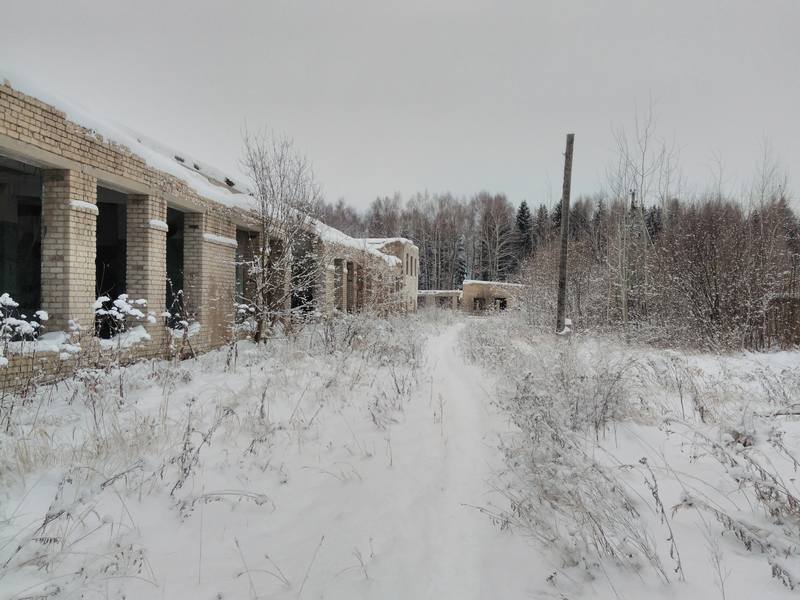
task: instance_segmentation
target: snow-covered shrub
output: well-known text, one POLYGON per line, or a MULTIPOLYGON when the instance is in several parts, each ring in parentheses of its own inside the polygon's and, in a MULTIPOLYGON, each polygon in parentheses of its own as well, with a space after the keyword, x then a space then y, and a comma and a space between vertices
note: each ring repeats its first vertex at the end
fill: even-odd
POLYGON ((498 372, 504 384, 498 405, 520 432, 509 436, 500 444, 509 469, 497 479, 496 490, 509 502, 506 509, 488 512, 500 527, 510 526, 554 548, 565 566, 580 566, 591 571, 604 559, 637 570, 649 565, 663 582, 671 580, 634 502, 619 475, 595 458, 592 446, 604 438, 616 421, 625 418, 647 418, 653 407, 643 404, 634 392, 636 361, 630 356, 607 352, 577 337, 537 336, 528 332, 521 320, 526 316, 502 316, 471 322, 463 331, 461 347, 467 357, 498 372))
POLYGON ((19 304, 7 293, 2 293, 0 297, 0 367, 6 366, 8 362, 7 356, 10 343, 17 342, 23 351, 26 342, 34 342, 39 336, 43 323, 47 321, 49 317, 47 312, 43 310, 36 311, 32 317, 19 312, 19 304))
POLYGON ((505 500, 483 509, 499 527, 509 527, 556 550, 563 567, 587 570, 589 578, 614 566, 638 572, 648 564, 662 581, 698 581, 697 565, 681 563, 681 552, 695 553, 696 537, 687 530, 701 529, 723 548, 712 552, 739 552, 728 539, 765 558, 765 572, 791 589, 800 583, 800 496, 794 483, 800 459, 795 448, 798 383, 795 355, 690 355, 580 333, 567 339, 532 332, 516 317, 475 320, 462 332, 462 351, 470 360, 491 368, 498 376, 498 405, 515 428, 501 440, 507 468, 494 480, 495 492, 505 500))
MULTIPOLYGON (((118 479, 132 474, 136 469, 127 469, 117 473, 110 473, 100 481, 91 473, 80 467, 68 468, 55 485, 50 485, 50 499, 43 519, 25 526, 23 535, 5 549, 0 569, 0 574, 6 575, 34 569, 44 572, 63 572, 71 575, 55 578, 55 583, 41 583, 29 587, 30 594, 11 596, 18 598, 52 598, 76 596, 101 597, 106 588, 103 579, 135 577, 151 581, 155 575, 146 560, 143 548, 127 539, 124 533, 126 527, 122 518, 97 511, 99 496, 109 496, 103 491, 118 479), (81 550, 88 544, 93 544, 94 551, 87 554, 81 550)), ((120 508, 125 504, 120 500, 120 508)))
POLYGON ((183 290, 172 290, 173 299, 171 304, 161 316, 165 319, 170 341, 169 345, 171 356, 178 358, 185 358, 197 356, 190 340, 200 331, 200 323, 191 317, 187 309, 183 290))
POLYGON ((103 349, 116 351, 110 357, 112 363, 119 358, 119 353, 140 343, 149 341, 151 337, 143 323, 157 323, 156 313, 146 311, 147 301, 144 299, 130 300, 128 294, 120 294, 116 299, 112 300, 107 296, 99 296, 94 305, 96 334, 100 339, 99 343, 103 349))
POLYGON ((526 379, 505 407, 512 422, 519 428, 521 435, 510 439, 502 446, 509 470, 503 478, 504 483, 496 488, 509 502, 509 508, 493 516, 501 526, 508 525, 556 550, 564 566, 573 567, 579 566, 592 570, 605 558, 638 571, 649 564, 661 579, 669 582, 669 577, 631 495, 616 474, 593 457, 586 445, 584 435, 568 426, 561 413, 562 404, 557 397, 539 394, 532 380, 526 379))
POLYGON ((147 303, 146 299, 129 300, 128 294, 121 294, 114 300, 107 296, 99 296, 94 304, 94 308, 98 330, 105 326, 109 332, 111 338, 128 331, 133 323, 140 323, 144 322, 155 323, 156 319, 154 313, 145 313, 147 303))
POLYGON ((462 331, 461 350, 469 360, 509 375, 501 379, 508 385, 507 394, 513 394, 523 379, 530 379, 534 388, 557 399, 560 404, 559 411, 571 429, 592 432, 597 437, 603 435, 606 427, 616 419, 649 412, 652 407, 635 399, 632 387, 635 381, 633 376, 641 365, 632 353, 609 352, 595 341, 589 342, 581 337, 555 337, 551 334, 540 336, 527 332, 520 322, 525 316, 502 315, 472 322, 462 331))
POLYGON ((430 327, 435 331, 439 331, 442 327, 451 325, 463 315, 459 309, 447 308, 436 306, 425 306, 419 308, 416 314, 416 318, 430 327))
POLYGON ((248 337, 252 336, 256 330, 257 325, 255 317, 256 309, 251 304, 234 302, 235 323, 234 330, 237 336, 248 337))
MULTIPOLYGON (((156 542, 149 526, 157 519, 166 527, 203 528, 204 511, 206 528, 225 511, 254 511, 259 519, 277 510, 271 499, 292 481, 313 478, 348 485, 358 482, 364 470, 392 463, 380 453, 391 450, 391 425, 401 420, 420 378, 426 329, 413 315, 383 318, 361 313, 327 325, 317 321, 291 331, 278 328, 264 342, 239 341, 237 361, 227 365, 227 349, 213 351, 185 361, 155 361, 124 366, 113 360, 102 369, 82 369, 56 386, 38 386, 0 424, 0 538, 13 541, 0 545, 0 587, 22 596, 45 597, 58 586, 56 597, 104 597, 108 585, 110 596, 146 597, 152 582, 165 583, 162 568, 149 569, 156 542), (27 504, 24 517, 10 514, 23 498, 27 504), (138 584, 141 594, 128 592, 138 584)), ((126 306, 115 305, 129 332, 147 311, 129 300, 126 306)))
POLYGON ((550 336, 547 345, 539 352, 522 342, 513 319, 495 318, 476 321, 463 331, 462 348, 471 359, 499 370, 509 389, 498 404, 520 433, 506 437, 501 446, 509 468, 496 484, 496 489, 508 502, 508 509, 490 512, 500 527, 510 526, 556 549, 564 565, 593 569, 600 560, 608 559, 636 570, 649 564, 663 581, 669 581, 669 577, 633 500, 615 472, 594 458, 591 441, 603 438, 617 419, 641 414, 641 408, 629 391, 629 376, 633 362, 628 356, 616 357, 582 347, 576 339, 550 336))

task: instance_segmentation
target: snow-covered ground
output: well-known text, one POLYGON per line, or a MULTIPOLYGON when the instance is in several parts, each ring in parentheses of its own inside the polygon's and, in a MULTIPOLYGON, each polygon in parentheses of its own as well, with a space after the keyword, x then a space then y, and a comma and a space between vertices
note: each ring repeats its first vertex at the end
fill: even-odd
POLYGON ((783 416, 798 399, 798 353, 713 357, 628 347, 606 340, 525 335, 513 315, 474 319, 436 309, 389 320, 361 317, 312 326, 259 347, 245 343, 181 363, 155 362, 104 371, 86 371, 56 386, 42 386, 24 397, 2 397, 0 422, 0 598, 492 598, 789 597, 795 595, 773 577, 769 560, 790 575, 796 568, 797 515, 789 507, 796 490, 791 455, 800 437, 794 416, 783 416), (780 479, 772 482, 772 517, 752 491, 757 478, 747 454, 780 479), (740 521, 785 554, 747 550, 735 536, 740 521), (726 529, 706 504, 735 519, 726 529))
POLYGON ((562 338, 529 334, 512 318, 480 319, 464 330, 464 344, 472 360, 499 376, 498 406, 516 426, 502 440, 507 466, 494 477, 493 486, 506 500, 486 509, 499 525, 529 538, 542 559, 528 572, 537 588, 536 597, 571 598, 789 598, 797 593, 800 541, 800 492, 797 481, 800 429, 796 414, 800 400, 800 352, 722 355, 696 355, 625 344, 610 339, 576 336, 562 338))

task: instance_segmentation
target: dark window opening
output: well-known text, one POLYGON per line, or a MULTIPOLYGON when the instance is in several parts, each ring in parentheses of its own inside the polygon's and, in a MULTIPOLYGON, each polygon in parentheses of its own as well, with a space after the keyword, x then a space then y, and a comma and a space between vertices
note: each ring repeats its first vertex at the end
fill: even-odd
MULTIPOLYGON (((104 296, 110 299, 104 303, 104 308, 110 308, 114 300, 126 291, 126 250, 127 228, 126 195, 106 188, 97 187, 97 203, 98 213, 96 227, 96 279, 95 298, 104 296)), ((96 335, 103 338, 108 338, 117 333, 115 325, 108 317, 99 316, 96 320, 96 335)))
POLYGON ((167 213, 167 222, 168 228, 166 244, 166 272, 167 276, 166 287, 166 304, 167 310, 172 316, 170 320, 170 326, 174 326, 173 321, 178 321, 184 318, 185 310, 183 295, 184 281, 184 214, 176 209, 168 208, 167 213))
POLYGON ((313 239, 311 235, 305 234, 299 234, 292 244, 292 271, 291 278, 292 292, 291 304, 292 308, 304 311, 314 311, 314 294, 318 270, 317 259, 314 253, 313 239))
POLYGON ((113 299, 126 292, 126 259, 127 215, 124 195, 102 188, 98 188, 98 198, 97 205, 98 211, 96 241, 96 296, 106 295, 113 299))
MULTIPOLYGON (((237 243, 235 269, 235 303, 242 305, 246 305, 251 308, 257 301, 255 294, 257 283, 251 274, 256 255, 258 251, 258 233, 237 228, 236 235, 237 243)), ((236 323, 243 323, 248 316, 253 314, 246 306, 239 306, 236 311, 236 323)))
POLYGON ((8 293, 19 305, 15 312, 30 319, 41 306, 41 224, 42 220, 41 197, 42 184, 40 170, 0 156, 0 294, 8 293))
POLYGON ((474 298, 473 301, 473 310, 479 311, 483 311, 486 307, 486 303, 485 298, 474 298))
POLYGON ((495 298, 494 303, 495 308, 499 310, 506 310, 507 306, 507 299, 503 297, 499 297, 501 298, 495 298))
POLYGON ((347 274, 345 285, 346 293, 346 304, 345 308, 347 312, 354 312, 356 299, 355 295, 357 292, 355 288, 356 274, 354 262, 346 262, 347 274))

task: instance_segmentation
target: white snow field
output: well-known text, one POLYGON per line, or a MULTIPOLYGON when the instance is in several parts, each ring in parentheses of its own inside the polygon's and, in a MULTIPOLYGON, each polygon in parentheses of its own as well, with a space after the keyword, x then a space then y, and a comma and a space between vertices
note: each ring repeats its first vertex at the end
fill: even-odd
POLYGON ((627 346, 607 339, 527 334, 515 314, 478 319, 433 309, 406 317, 354 317, 277 337, 260 347, 246 342, 184 362, 158 361, 84 372, 56 385, 34 387, 22 396, 3 395, 0 411, 0 598, 165 598, 174 599, 331 598, 794 598, 800 519, 794 457, 800 436, 793 405, 799 402, 798 352, 718 357, 627 346))

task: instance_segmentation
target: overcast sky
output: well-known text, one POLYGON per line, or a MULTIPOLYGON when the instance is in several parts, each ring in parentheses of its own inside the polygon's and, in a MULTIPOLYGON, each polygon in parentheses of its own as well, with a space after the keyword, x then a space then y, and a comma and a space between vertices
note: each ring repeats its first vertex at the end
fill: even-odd
POLYGON ((678 143, 684 175, 699 189, 709 183, 715 154, 722 158, 726 186, 735 191, 753 173, 765 138, 791 174, 800 173, 800 3, 796 0, 538 1, 304 1, 106 0, 79 1, 1 0, 0 71, 18 73, 59 94, 225 170, 237 170, 243 128, 269 127, 289 134, 314 163, 328 200, 340 198, 363 208, 377 195, 428 190, 468 195, 481 190, 506 193, 512 201, 551 202, 559 198, 565 133, 576 132, 573 194, 600 190, 614 150, 613 128, 631 125, 637 106, 642 112, 653 97, 660 135, 678 143))

